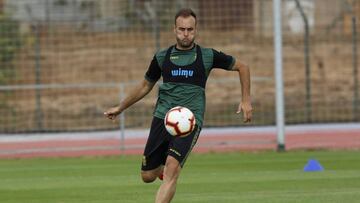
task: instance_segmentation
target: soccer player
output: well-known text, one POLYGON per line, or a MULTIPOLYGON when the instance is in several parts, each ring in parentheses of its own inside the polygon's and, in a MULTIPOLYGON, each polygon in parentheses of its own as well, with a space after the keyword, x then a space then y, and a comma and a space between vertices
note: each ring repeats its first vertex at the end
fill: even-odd
POLYGON ((197 23, 196 14, 190 9, 181 9, 175 16, 174 32, 176 39, 176 44, 156 53, 151 62, 143 80, 135 88, 118 106, 109 109, 104 113, 109 119, 113 119, 126 109, 141 99, 150 92, 162 75, 163 81, 159 88, 159 92, 148 139, 145 148, 143 156, 141 175, 143 181, 147 183, 153 182, 158 176, 161 180, 163 174, 163 181, 156 195, 156 203, 163 203, 171 201, 175 193, 177 180, 188 156, 195 144, 197 140, 202 127, 205 107, 205 85, 210 72, 214 68, 218 68, 238 72, 241 86, 242 97, 236 113, 243 112, 244 118, 244 122, 250 122, 252 115, 252 108, 250 96, 250 74, 248 66, 231 56, 210 48, 204 48, 194 43, 197 32, 197 23), (185 137, 173 137, 166 131, 163 120, 167 111, 171 108, 176 106, 183 106, 188 108, 195 113, 196 121, 196 125, 194 131, 189 135, 185 137))

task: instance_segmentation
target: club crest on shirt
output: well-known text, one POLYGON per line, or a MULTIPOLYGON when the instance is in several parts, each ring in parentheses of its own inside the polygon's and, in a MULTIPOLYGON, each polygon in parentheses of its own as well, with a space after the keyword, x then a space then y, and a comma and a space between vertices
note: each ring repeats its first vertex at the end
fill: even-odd
POLYGON ((192 70, 186 70, 179 68, 178 69, 172 70, 171 71, 171 75, 174 77, 180 77, 182 76, 186 78, 191 77, 193 77, 194 71, 192 70))

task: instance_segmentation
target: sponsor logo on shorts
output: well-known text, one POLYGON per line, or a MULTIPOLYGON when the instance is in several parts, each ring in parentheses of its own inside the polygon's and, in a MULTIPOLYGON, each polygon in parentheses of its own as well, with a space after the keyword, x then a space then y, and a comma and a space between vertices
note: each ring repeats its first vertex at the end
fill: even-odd
POLYGON ((143 156, 142 161, 142 165, 145 166, 146 166, 146 158, 147 157, 143 156))
POLYGON ((181 157, 181 154, 177 151, 171 148, 170 151, 174 153, 180 157, 181 157))

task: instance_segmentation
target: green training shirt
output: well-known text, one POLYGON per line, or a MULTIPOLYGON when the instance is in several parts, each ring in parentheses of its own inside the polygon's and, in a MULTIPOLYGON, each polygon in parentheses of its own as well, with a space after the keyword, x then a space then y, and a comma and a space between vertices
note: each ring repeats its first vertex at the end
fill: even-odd
MULTIPOLYGON (((166 112, 170 109, 176 106, 183 106, 192 110, 195 115, 197 124, 201 127, 203 122, 206 101, 204 87, 198 85, 183 83, 178 78, 176 82, 165 82, 160 85, 157 103, 154 112, 154 116, 164 120, 166 112)), ((213 68, 218 68, 226 70, 231 70, 235 62, 234 57, 215 50, 211 48, 203 48, 199 46, 193 46, 195 47, 189 50, 179 50, 174 47, 171 47, 170 58, 171 63, 175 66, 181 66, 180 68, 171 71, 172 77, 181 77, 185 79, 188 79, 193 76, 193 71, 182 70, 181 67, 185 67, 195 62, 197 58, 197 48, 200 48, 202 62, 205 74, 200 77, 206 77, 205 81, 213 68)), ((157 82, 164 73, 164 68, 170 68, 168 67, 163 67, 168 48, 158 51, 155 55, 145 75, 145 79, 151 82, 157 82)))

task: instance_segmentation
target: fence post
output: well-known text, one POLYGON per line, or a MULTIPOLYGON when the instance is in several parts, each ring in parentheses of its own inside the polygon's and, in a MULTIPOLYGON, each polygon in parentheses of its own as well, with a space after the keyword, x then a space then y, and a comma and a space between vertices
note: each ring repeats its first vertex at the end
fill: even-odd
POLYGON ((274 27, 274 42, 275 56, 274 54, 275 60, 275 71, 276 93, 276 114, 277 136, 277 140, 278 144, 277 149, 279 151, 285 151, 285 119, 284 117, 285 113, 284 94, 283 79, 283 75, 282 68, 283 70, 282 57, 282 17, 281 0, 273 0, 274 27))
POLYGON ((35 44, 34 48, 35 54, 35 82, 37 86, 35 90, 36 94, 36 113, 35 111, 36 118, 35 120, 37 128, 37 131, 42 131, 43 129, 43 125, 41 97, 41 88, 40 90, 39 86, 41 83, 41 59, 40 54, 41 56, 40 33, 40 27, 38 21, 34 27, 35 35, 35 44))
POLYGON ((301 15, 304 22, 305 33, 304 36, 304 44, 305 64, 305 70, 306 90, 306 102, 305 100, 306 106, 306 121, 311 123, 312 121, 312 106, 311 87, 311 76, 310 57, 310 48, 309 50, 310 42, 309 25, 307 17, 299 1, 300 0, 295 0, 298 9, 301 15))
POLYGON ((352 20, 352 31, 353 57, 353 70, 354 90, 353 109, 353 120, 356 121, 360 118, 358 118, 359 112, 358 106, 359 102, 359 98, 358 79, 358 73, 357 50, 357 33, 356 29, 357 27, 356 22, 356 18, 353 13, 352 20))
MULTIPOLYGON (((121 154, 124 154, 125 152, 125 112, 122 112, 120 115, 119 121, 120 129, 120 148, 121 154)), ((119 88, 119 98, 120 102, 124 99, 125 95, 125 85, 122 83, 120 83, 119 88)))
POLYGON ((160 48, 160 25, 159 21, 158 10, 157 8, 159 5, 157 0, 152 0, 153 9, 153 13, 150 15, 152 20, 152 30, 155 41, 155 46, 157 52, 160 48))

